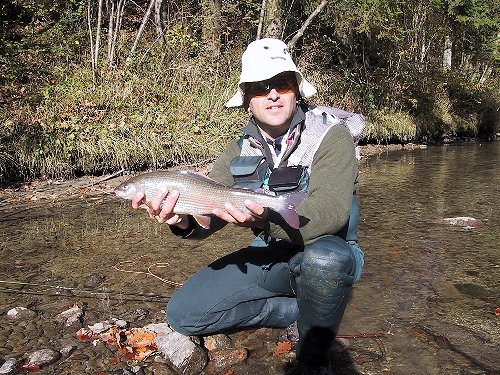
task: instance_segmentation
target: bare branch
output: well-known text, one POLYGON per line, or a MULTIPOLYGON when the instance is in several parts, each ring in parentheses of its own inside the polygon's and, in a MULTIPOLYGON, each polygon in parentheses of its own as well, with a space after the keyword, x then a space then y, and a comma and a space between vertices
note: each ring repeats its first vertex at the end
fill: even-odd
POLYGON ((153 6, 155 2, 155 0, 150 0, 148 7, 138 30, 132 47, 126 60, 127 63, 129 63, 136 50, 140 37, 141 37, 145 27, 151 15, 153 6))
POLYGON ((302 36, 303 35, 305 30, 316 16, 320 13, 327 4, 329 0, 322 0, 320 4, 318 6, 310 15, 304 23, 303 25, 297 32, 290 42, 289 41, 288 46, 291 50, 292 49, 294 48, 297 42, 302 36))

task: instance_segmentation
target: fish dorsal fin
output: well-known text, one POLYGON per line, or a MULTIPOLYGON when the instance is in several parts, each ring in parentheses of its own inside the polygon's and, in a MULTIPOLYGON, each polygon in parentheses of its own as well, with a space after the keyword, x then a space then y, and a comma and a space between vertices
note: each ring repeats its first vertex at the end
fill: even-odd
POLYGON ((196 179, 203 182, 208 183, 222 187, 227 187, 227 185, 221 183, 206 176, 192 171, 186 170, 182 170, 178 172, 183 175, 187 176, 191 178, 196 179))

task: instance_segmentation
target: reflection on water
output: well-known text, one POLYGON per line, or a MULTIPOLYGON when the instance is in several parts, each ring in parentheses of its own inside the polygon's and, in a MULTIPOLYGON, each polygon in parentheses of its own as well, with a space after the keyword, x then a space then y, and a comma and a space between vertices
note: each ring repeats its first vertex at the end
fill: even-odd
MULTIPOLYGON (((358 331, 385 331, 390 324, 413 324, 446 316, 446 320, 469 327, 488 337, 499 337, 498 318, 494 316, 494 308, 500 306, 499 216, 500 198, 500 175, 498 165, 500 154, 500 142, 481 144, 475 143, 434 147, 421 150, 395 152, 362 160, 359 196, 362 212, 360 242, 366 254, 366 266, 361 280, 356 286, 342 329, 358 331), (440 218, 470 215, 484 222, 480 229, 466 230, 437 223, 440 218)), ((109 196, 40 203, 22 207, 0 206, 0 279, 88 290, 88 277, 95 274, 106 277, 94 290, 161 295, 161 304, 166 301, 175 288, 161 280, 181 283, 202 266, 250 241, 251 233, 239 228, 229 227, 209 239, 201 241, 180 240, 169 233, 169 229, 149 219, 144 213, 132 210, 129 204, 109 196)), ((29 296, 4 291, 22 286, 0 284, 0 311, 31 301, 29 296)), ((405 336, 396 337, 389 350, 407 352, 410 338, 407 331, 405 336)), ((49 293, 46 287, 32 287, 36 290, 49 293)), ((31 287, 25 286, 21 291, 29 291, 31 287)))
MULTIPOLYGON (((403 258, 412 257, 425 250, 428 254, 420 254, 419 262, 429 276, 433 277, 432 267, 441 264, 443 269, 433 270, 439 273, 444 272, 450 280, 458 281, 467 276, 466 272, 478 271, 475 281, 492 288, 498 288, 499 245, 500 203, 500 177, 498 161, 500 157, 500 143, 453 145, 430 148, 413 152, 395 152, 381 158, 368 159, 363 163, 360 188, 360 198, 363 209, 363 219, 361 242, 370 247, 373 240, 387 240, 387 246, 400 248, 403 258), (479 230, 464 230, 460 228, 436 224, 439 219, 459 216, 470 216, 481 220, 484 224, 479 230)), ((380 251, 378 243, 373 251, 380 251)))

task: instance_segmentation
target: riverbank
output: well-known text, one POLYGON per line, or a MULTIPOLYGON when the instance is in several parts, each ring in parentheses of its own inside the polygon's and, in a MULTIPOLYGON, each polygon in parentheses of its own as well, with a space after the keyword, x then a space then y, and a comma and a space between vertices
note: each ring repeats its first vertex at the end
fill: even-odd
MULTIPOLYGON (((119 171, 119 172, 103 176, 96 176, 86 175, 81 177, 70 179, 37 179, 37 180, 8 184, 4 187, 0 189, 0 205, 11 204, 25 204, 34 203, 40 201, 54 201, 71 198, 81 198, 92 195, 103 194, 111 194, 115 187, 135 173, 127 171, 119 171)), ((412 150, 426 147, 425 145, 411 144, 390 144, 386 145, 367 145, 359 146, 361 158, 366 158, 397 150, 412 150)), ((183 166, 184 168, 194 170, 200 173, 209 173, 212 164, 209 162, 204 162, 199 164, 183 166)))

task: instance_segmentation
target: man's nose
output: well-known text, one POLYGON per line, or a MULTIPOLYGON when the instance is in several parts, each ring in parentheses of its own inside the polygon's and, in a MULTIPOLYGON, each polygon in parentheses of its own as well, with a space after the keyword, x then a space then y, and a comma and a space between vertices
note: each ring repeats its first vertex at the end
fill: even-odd
POLYGON ((279 92, 274 88, 272 88, 268 95, 268 98, 272 100, 275 100, 279 98, 280 96, 279 92))

